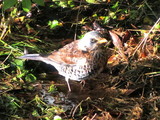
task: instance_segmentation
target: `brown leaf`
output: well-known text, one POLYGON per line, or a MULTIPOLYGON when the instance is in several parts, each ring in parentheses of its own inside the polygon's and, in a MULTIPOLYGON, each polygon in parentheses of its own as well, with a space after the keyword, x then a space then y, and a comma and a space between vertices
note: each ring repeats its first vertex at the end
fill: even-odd
POLYGON ((119 49, 123 49, 122 41, 120 39, 117 34, 116 35, 113 31, 109 31, 109 33, 112 39, 114 46, 119 49))
POLYGON ((109 33, 112 39, 114 45, 118 50, 119 55, 124 59, 127 61, 128 61, 123 49, 123 45, 121 40, 120 39, 117 34, 116 35, 113 31, 109 31, 109 33))
POLYGON ((117 55, 113 55, 111 56, 110 56, 107 63, 110 64, 114 63, 117 58, 117 55))
POLYGON ((130 31, 127 30, 124 35, 122 39, 123 43, 125 43, 130 39, 131 35, 130 31))

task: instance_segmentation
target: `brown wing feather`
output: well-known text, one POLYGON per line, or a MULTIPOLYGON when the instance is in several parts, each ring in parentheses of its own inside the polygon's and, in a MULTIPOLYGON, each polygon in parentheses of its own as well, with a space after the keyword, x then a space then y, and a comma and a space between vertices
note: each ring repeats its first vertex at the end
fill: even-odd
POLYGON ((71 43, 66 45, 62 48, 57 51, 52 52, 51 54, 47 56, 49 59, 59 63, 66 64, 76 64, 78 61, 79 60, 86 58, 88 58, 89 54, 90 53, 84 52, 83 51, 78 49, 78 44, 76 44, 80 41, 76 40, 78 41, 75 41, 71 43))

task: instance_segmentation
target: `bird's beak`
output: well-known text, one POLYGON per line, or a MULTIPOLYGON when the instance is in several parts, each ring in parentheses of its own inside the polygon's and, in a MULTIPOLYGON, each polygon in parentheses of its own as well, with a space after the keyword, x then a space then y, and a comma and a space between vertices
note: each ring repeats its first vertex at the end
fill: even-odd
POLYGON ((100 44, 107 43, 107 40, 105 38, 101 38, 99 39, 98 40, 99 45, 100 44))

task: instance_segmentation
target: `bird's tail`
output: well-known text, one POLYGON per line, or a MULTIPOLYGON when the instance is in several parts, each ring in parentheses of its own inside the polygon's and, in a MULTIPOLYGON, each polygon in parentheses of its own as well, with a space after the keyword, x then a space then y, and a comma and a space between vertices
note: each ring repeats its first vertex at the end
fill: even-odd
POLYGON ((28 54, 18 57, 20 59, 26 59, 31 60, 44 61, 44 58, 39 54, 28 54))
POLYGON ((52 60, 47 58, 47 55, 33 54, 25 54, 27 55, 20 56, 19 59, 24 59, 33 60, 40 61, 44 62, 53 66, 58 70, 60 67, 59 68, 60 64, 52 60))

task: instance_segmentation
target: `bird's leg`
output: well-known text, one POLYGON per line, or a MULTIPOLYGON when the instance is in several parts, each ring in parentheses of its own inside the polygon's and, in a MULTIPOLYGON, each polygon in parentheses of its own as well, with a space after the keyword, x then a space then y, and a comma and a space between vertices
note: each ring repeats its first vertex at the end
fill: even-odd
POLYGON ((82 85, 82 88, 84 88, 86 82, 84 81, 86 80, 81 80, 80 84, 82 85))
POLYGON ((66 80, 69 91, 70 92, 71 92, 71 88, 69 82, 69 78, 65 78, 65 80, 66 80))

